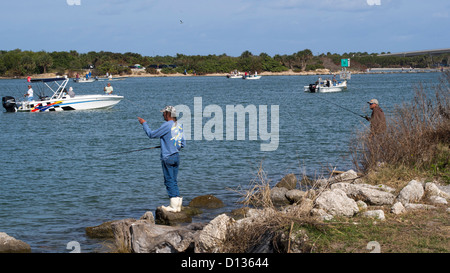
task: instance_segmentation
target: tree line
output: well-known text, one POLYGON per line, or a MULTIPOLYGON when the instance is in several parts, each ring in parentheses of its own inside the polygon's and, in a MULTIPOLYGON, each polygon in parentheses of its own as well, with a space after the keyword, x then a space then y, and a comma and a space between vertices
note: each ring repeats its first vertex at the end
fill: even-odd
POLYGON ((176 54, 176 56, 143 56, 137 53, 117 53, 101 51, 97 52, 80 53, 74 50, 48 52, 42 51, 36 52, 17 49, 9 51, 0 50, 0 76, 9 77, 23 76, 53 72, 61 75, 84 71, 84 69, 91 69, 94 75, 102 75, 107 73, 118 74, 131 74, 131 66, 139 64, 145 68, 147 73, 159 73, 156 68, 162 68, 161 73, 194 73, 198 75, 214 73, 228 73, 235 70, 241 71, 276 72, 291 70, 298 72, 326 68, 336 71, 342 58, 351 58, 352 68, 361 69, 384 67, 406 67, 423 68, 430 67, 438 63, 445 66, 449 64, 450 54, 446 54, 431 57, 426 55, 412 57, 380 56, 376 53, 354 52, 339 54, 329 52, 325 54, 315 55, 308 48, 289 55, 281 55, 277 54, 272 57, 264 52, 256 56, 247 50, 237 57, 229 56, 225 54, 219 55, 206 55, 208 56, 176 54))

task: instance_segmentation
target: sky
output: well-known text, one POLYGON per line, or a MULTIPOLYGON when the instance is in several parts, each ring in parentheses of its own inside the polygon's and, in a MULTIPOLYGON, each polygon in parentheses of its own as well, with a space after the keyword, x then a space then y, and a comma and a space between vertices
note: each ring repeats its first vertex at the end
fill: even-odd
POLYGON ((271 55, 289 55, 305 49, 310 49, 314 55, 325 53, 366 52, 371 53, 394 52, 450 48, 450 0, 235 0, 231 1, 215 0, 31 0, 2 0, 0 12, 0 50, 11 50, 16 49, 48 52, 77 50, 80 54, 92 51, 107 51, 119 53, 132 52, 147 56, 159 56, 226 54, 230 56, 239 56, 248 49, 254 56, 264 53, 271 55))

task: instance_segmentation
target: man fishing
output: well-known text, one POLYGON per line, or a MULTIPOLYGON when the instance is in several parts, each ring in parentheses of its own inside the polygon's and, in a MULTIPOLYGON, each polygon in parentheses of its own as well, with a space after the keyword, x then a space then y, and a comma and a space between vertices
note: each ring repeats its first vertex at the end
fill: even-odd
POLYGON ((373 135, 377 135, 385 132, 386 130, 386 121, 385 116, 383 110, 379 107, 379 103, 377 99, 372 99, 368 102, 369 106, 372 111, 371 117, 365 116, 366 120, 370 121, 371 127, 371 134, 373 135))
POLYGON ((170 200, 170 204, 168 207, 162 206, 163 209, 170 212, 180 212, 182 204, 182 197, 180 197, 177 181, 177 177, 180 160, 179 157, 179 153, 180 149, 185 147, 186 143, 182 126, 177 123, 176 110, 173 106, 167 106, 161 110, 165 121, 160 128, 152 131, 146 121, 138 116, 138 120, 142 126, 149 138, 160 138, 161 150, 161 158, 164 181, 170 200))

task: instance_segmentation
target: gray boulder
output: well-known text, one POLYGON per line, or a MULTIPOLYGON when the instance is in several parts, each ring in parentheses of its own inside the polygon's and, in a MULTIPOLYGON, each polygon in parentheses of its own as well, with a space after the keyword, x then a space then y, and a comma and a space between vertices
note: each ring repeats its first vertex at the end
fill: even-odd
POLYGON ((353 199, 349 198, 345 192, 340 189, 335 189, 333 190, 325 191, 320 194, 315 201, 317 208, 322 209, 334 216, 347 216, 351 217, 352 216, 359 211, 357 204, 353 199))
POLYGON ((416 202, 421 200, 424 195, 424 189, 423 184, 415 180, 412 180, 402 189, 396 199, 404 205, 410 203, 416 202))
POLYGON ((136 253, 177 253, 189 251, 194 249, 194 242, 197 236, 197 231, 203 228, 203 224, 197 223, 182 227, 177 227, 152 224, 146 221, 137 221, 130 225, 130 240, 131 252, 136 253))
POLYGON ((290 190, 285 193, 285 197, 287 198, 290 203, 297 203, 301 202, 304 197, 306 194, 306 192, 297 189, 294 189, 290 190))
POLYGON ((391 208, 391 213, 398 215, 404 213, 406 210, 402 203, 400 202, 396 202, 391 208))
POLYGON ((429 198, 432 196, 436 196, 441 197, 446 199, 450 199, 450 195, 446 192, 440 189, 435 183, 429 182, 430 183, 426 183, 424 188, 425 194, 425 196, 429 198))
POLYGON ((26 243, 20 240, 18 240, 14 238, 3 232, 0 232, 0 253, 30 253, 31 251, 31 246, 26 243))
POLYGON ((362 213, 362 216, 365 217, 372 218, 380 220, 385 220, 384 210, 373 210, 371 211, 367 211, 362 213))
POLYGON ((213 195, 202 195, 204 196, 200 196, 193 198, 189 204, 189 207, 202 208, 206 208, 211 209, 220 208, 225 206, 222 200, 213 195))
POLYGON ((442 197, 438 196, 431 196, 427 199, 433 204, 438 205, 447 205, 448 203, 446 199, 442 197))
POLYGON ((392 193, 381 190, 379 190, 383 187, 380 187, 364 184, 336 183, 331 186, 331 189, 340 189, 346 193, 349 197, 354 199, 363 201, 371 205, 391 205, 394 203, 395 197, 392 193))
POLYGON ((298 181, 297 176, 296 178, 295 174, 291 173, 283 177, 275 186, 276 187, 281 187, 285 188, 289 190, 295 189, 297 185, 298 181))
POLYGON ((407 211, 422 210, 432 210, 436 209, 436 207, 431 205, 423 204, 414 204, 408 203, 404 205, 404 206, 407 211))
POLYGON ((195 253, 220 253, 221 251, 220 246, 225 239, 227 232, 231 226, 234 222, 234 220, 225 214, 221 214, 212 220, 200 231, 199 230, 198 238, 195 242, 195 253))
POLYGON ((289 204, 289 202, 286 196, 286 194, 288 191, 289 190, 283 187, 273 187, 270 191, 270 197, 272 201, 272 203, 276 205, 280 205, 289 204))

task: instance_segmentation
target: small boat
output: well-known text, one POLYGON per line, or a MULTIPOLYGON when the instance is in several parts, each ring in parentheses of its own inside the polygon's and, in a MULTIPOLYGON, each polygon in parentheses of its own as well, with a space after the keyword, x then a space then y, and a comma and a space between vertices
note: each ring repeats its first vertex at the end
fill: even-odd
POLYGON ((102 78, 97 78, 98 81, 118 81, 127 79, 129 77, 100 77, 102 78))
POLYGON ((117 95, 96 94, 92 95, 74 95, 71 97, 66 91, 66 87, 69 81, 69 78, 47 78, 43 79, 31 79, 31 82, 40 82, 54 93, 49 97, 41 92, 38 96, 39 100, 27 101, 16 101, 14 97, 8 96, 2 98, 3 106, 6 110, 6 112, 44 112, 78 110, 101 109, 111 108, 118 103, 125 97, 117 95))
POLYGON ((227 78, 234 79, 242 79, 243 75, 239 73, 237 74, 229 74, 228 73, 227 78))
POLYGON ((235 70, 233 71, 232 71, 228 74, 226 76, 227 78, 234 79, 241 79, 243 75, 243 73, 242 75, 239 71, 235 70))
POLYGON ((98 80, 95 78, 87 78, 89 79, 83 78, 77 78, 73 79, 74 82, 81 83, 88 83, 93 82, 98 80))
POLYGON ((247 80, 256 80, 261 78, 261 76, 255 75, 246 75, 248 76, 243 76, 242 79, 247 80))
POLYGON ((340 92, 347 88, 347 82, 346 80, 342 81, 337 81, 333 82, 330 80, 322 80, 320 77, 319 80, 315 82, 317 83, 311 84, 308 85, 310 86, 304 86, 304 90, 305 92, 316 93, 323 93, 340 92))

